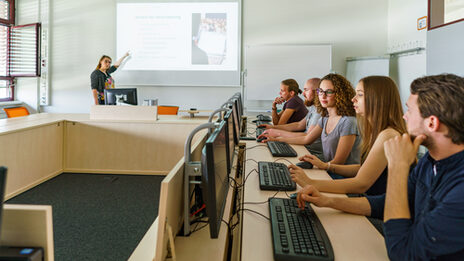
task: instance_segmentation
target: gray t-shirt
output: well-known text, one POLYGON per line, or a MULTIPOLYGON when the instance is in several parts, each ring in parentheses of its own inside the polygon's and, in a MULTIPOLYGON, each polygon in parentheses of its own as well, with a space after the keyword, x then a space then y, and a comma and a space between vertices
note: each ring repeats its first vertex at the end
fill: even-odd
POLYGON ((306 116, 306 128, 305 132, 307 132, 310 126, 317 125, 318 122, 321 117, 321 116, 317 111, 316 107, 313 105, 309 107, 308 108, 308 113, 306 116))
POLYGON ((356 118, 352 116, 343 116, 338 122, 334 130, 328 134, 326 132, 326 128, 328 117, 323 117, 318 121, 318 125, 323 129, 321 136, 321 139, 323 147, 323 153, 326 161, 331 161, 335 156, 340 137, 350 135, 356 135, 356 139, 351 151, 345 163, 346 164, 360 164, 360 150, 359 148, 360 138, 356 122, 356 118))
MULTIPOLYGON (((317 111, 316 107, 313 105, 309 107, 308 108, 308 113, 306 116, 306 128, 305 132, 307 133, 308 130, 310 126, 317 125, 319 120, 321 116, 317 111)), ((323 151, 322 146, 321 138, 319 137, 311 144, 306 146, 313 152, 317 152, 318 154, 322 154, 323 151)), ((311 153, 314 154, 316 153, 311 153)))

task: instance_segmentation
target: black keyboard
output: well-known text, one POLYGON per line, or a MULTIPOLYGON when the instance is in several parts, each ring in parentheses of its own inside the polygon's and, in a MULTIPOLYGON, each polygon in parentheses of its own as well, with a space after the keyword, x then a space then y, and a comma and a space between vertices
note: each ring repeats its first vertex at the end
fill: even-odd
POLYGON ((267 129, 263 128, 256 128, 256 138, 258 138, 258 136, 259 136, 267 129))
POLYGON ((264 121, 268 122, 272 121, 272 118, 270 116, 266 115, 257 115, 257 119, 260 121, 264 121))
POLYGON ((296 151, 288 144, 284 142, 274 141, 268 141, 266 143, 273 157, 296 157, 297 155, 296 151))
POLYGON ((309 152, 313 155, 320 159, 321 161, 325 161, 325 160, 324 156, 322 152, 313 150, 310 146, 311 145, 304 145, 308 152, 309 152))
POLYGON ((287 166, 283 163, 267 162, 258 162, 258 164, 260 187, 261 190, 291 191, 296 190, 296 183, 291 180, 290 173, 287 166))
POLYGON ((276 198, 269 198, 269 207, 273 242, 274 258, 275 261, 304 261, 330 261, 334 260, 334 256, 331 244, 325 231, 317 216, 308 203, 304 211, 298 208, 296 200, 292 199, 276 198))
POLYGON ((262 121, 258 120, 255 122, 257 127, 258 126, 265 124, 271 125, 271 123, 267 121, 262 121))

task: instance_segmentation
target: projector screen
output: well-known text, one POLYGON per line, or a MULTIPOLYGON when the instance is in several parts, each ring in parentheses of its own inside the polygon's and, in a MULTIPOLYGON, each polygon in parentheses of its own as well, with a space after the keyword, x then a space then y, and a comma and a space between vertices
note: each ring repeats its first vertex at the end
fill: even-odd
POLYGON ((117 1, 117 20, 116 24, 117 36, 117 58, 122 56, 129 50, 131 54, 114 76, 119 85, 149 85, 200 86, 240 86, 240 21, 239 2, 216 2, 138 2, 117 1))

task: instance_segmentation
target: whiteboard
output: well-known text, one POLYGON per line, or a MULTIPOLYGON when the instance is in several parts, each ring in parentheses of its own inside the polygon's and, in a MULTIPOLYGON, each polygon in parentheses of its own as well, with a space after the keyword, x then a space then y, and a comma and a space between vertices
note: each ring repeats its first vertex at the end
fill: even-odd
POLYGON ((364 77, 374 75, 385 76, 389 76, 389 67, 390 61, 389 57, 358 57, 354 58, 347 58, 347 64, 346 77, 351 83, 355 87, 360 79, 364 77))
POLYGON ((323 77, 331 71, 332 65, 331 61, 332 55, 332 45, 255 45, 253 46, 246 46, 245 51, 245 65, 246 71, 244 80, 245 96, 246 100, 274 100, 279 94, 281 81, 290 78, 295 79, 303 91, 303 85, 307 79, 315 77, 323 77))

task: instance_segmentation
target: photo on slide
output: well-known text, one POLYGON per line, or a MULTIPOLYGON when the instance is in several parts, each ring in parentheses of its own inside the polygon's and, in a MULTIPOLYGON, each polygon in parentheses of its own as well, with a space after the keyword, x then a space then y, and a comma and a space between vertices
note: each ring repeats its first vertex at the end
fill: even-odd
POLYGON ((192 13, 192 64, 205 64, 220 65, 225 61, 227 48, 227 13, 192 13))

